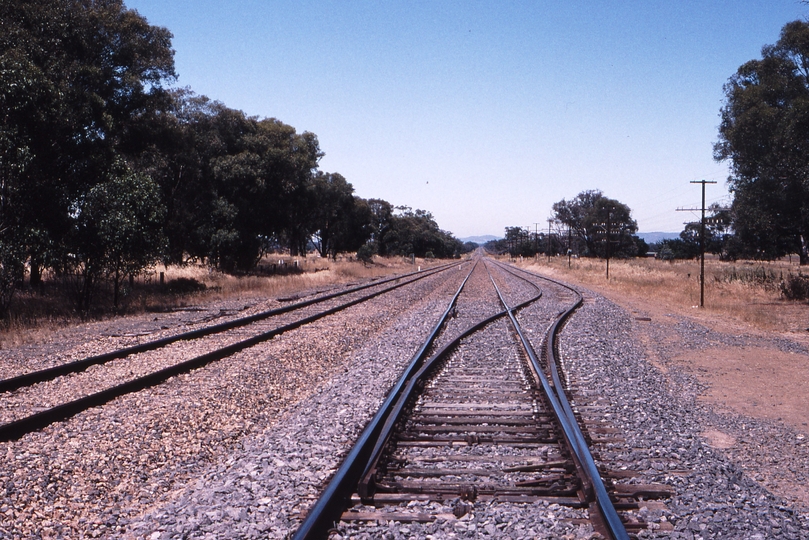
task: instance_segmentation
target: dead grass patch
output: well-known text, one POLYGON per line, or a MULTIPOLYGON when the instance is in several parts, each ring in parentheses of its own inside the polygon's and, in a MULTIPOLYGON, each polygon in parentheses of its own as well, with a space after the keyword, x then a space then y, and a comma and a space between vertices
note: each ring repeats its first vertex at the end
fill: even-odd
POLYGON ((569 269, 567 258, 558 257, 550 259, 528 260, 517 263, 530 270, 574 283, 578 283, 614 299, 641 302, 658 311, 663 310, 700 318, 717 318, 750 326, 763 331, 782 331, 806 334, 809 326, 809 302, 783 299, 781 295, 780 283, 791 275, 798 275, 800 268, 796 262, 780 261, 765 263, 743 261, 734 263, 706 259, 705 308, 699 310, 699 261, 679 261, 669 262, 650 259, 610 260, 610 279, 606 280, 605 261, 596 259, 573 259, 569 269))

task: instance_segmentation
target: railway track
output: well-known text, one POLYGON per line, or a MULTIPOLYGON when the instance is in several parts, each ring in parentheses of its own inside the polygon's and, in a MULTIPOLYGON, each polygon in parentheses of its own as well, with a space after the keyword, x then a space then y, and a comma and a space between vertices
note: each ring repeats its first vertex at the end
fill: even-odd
MULTIPOLYGON (((399 419, 382 418, 365 456, 346 477, 350 485, 338 494, 339 505, 314 536, 325 537, 334 526, 347 534, 372 530, 373 538, 408 521, 413 526, 452 527, 473 521, 485 527, 524 522, 527 538, 545 522, 590 523, 597 506, 571 447, 554 436, 562 432, 533 372, 531 355, 518 347, 519 338, 494 287, 494 282, 520 323, 551 386, 574 392, 586 389, 586 382, 566 380, 562 372, 557 383, 546 359, 546 330, 577 300, 574 291, 488 260, 472 265, 455 263, 440 271, 403 276, 297 303, 258 321, 211 326, 204 337, 172 336, 171 343, 126 355, 78 371, 0 393, 0 416, 25 419, 41 409, 58 407, 155 372, 268 333, 298 330, 172 379, 23 438, 9 437, 3 448, 8 467, 0 468, 0 492, 16 512, 0 519, 0 536, 18 537, 53 536, 150 536, 154 531, 141 513, 162 504, 163 498, 197 484, 203 493, 181 497, 159 520, 184 519, 160 529, 224 535, 229 527, 271 527, 275 536, 303 529, 320 490, 372 413, 362 413, 356 403, 380 404, 390 383, 389 400, 403 412, 399 419), (231 525, 202 523, 191 501, 205 500, 211 491, 212 517, 222 507, 231 525), (301 386, 310 396, 294 405, 296 422, 287 428, 281 419, 301 386), (244 447, 249 462, 243 473, 229 472, 231 454, 244 447), (255 477, 244 497, 223 501, 223 493, 255 477), (471 407, 493 402, 496 395, 502 404, 485 408, 471 407), (76 521, 81 516, 104 516, 91 522, 76 521), (324 317, 317 325, 306 319, 319 313, 324 317), (345 305, 363 306, 338 315, 345 305), (379 435, 384 427, 393 433, 390 438, 379 435), (443 323, 432 325, 442 312, 443 323)), ((572 409, 594 454, 609 497, 630 532, 645 523, 632 519, 640 499, 655 496, 653 485, 634 486, 599 458, 598 447, 618 439, 594 408, 576 409, 572 409)))
POLYGON ((458 267, 460 263, 449 263, 427 270, 379 280, 263 312, 106 353, 21 374, 0 381, 0 442, 13 440, 121 396, 160 384, 173 377, 200 368, 287 332, 393 291, 458 267))
POLYGON ((569 404, 563 373, 556 359, 555 338, 563 322, 581 303, 581 295, 562 285, 491 261, 478 264, 456 294, 430 338, 416 355, 296 533, 295 538, 325 538, 333 531, 345 536, 363 532, 363 523, 412 522, 427 524, 459 518, 484 506, 554 504, 573 509, 572 520, 591 522, 594 529, 609 538, 629 538, 627 531, 646 526, 631 515, 640 498, 662 495, 650 485, 645 490, 617 489, 606 467, 595 462, 589 445, 594 441, 580 415, 569 404), (542 332, 523 331, 515 312, 521 309, 532 319, 532 327, 544 327, 542 332), (476 281, 473 291, 465 292, 463 287, 476 281), (481 288, 488 279, 488 289, 481 288))

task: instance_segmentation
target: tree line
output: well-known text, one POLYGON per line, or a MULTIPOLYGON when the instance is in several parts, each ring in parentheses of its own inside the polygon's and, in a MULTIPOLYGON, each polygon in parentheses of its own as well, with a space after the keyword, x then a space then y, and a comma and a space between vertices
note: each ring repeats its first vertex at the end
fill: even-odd
POLYGON ((449 233, 439 228, 430 212, 395 206, 381 199, 361 199, 343 175, 318 170, 323 153, 315 133, 300 132, 276 119, 254 117, 172 84, 176 81, 170 31, 152 25, 120 0, 10 0, 0 3, 0 291, 0 314, 4 313, 27 272, 31 285, 38 285, 46 268, 73 283, 77 308, 86 314, 102 281, 112 285, 116 307, 123 280, 158 262, 182 264, 199 260, 227 272, 249 272, 268 251, 286 249, 295 256, 315 247, 323 257, 356 250, 367 260, 372 254, 456 257, 465 247, 449 233))
POLYGON ((512 256, 532 257, 540 253, 546 255, 572 254, 585 257, 608 257, 624 258, 645 255, 648 250, 648 245, 636 235, 637 223, 631 216, 631 209, 625 204, 606 196, 599 190, 586 190, 570 200, 563 199, 553 205, 553 216, 551 220, 551 230, 539 230, 538 225, 532 232, 529 227, 520 227, 510 226, 505 228, 505 237, 501 240, 487 243, 486 248, 496 253, 508 253, 512 256))

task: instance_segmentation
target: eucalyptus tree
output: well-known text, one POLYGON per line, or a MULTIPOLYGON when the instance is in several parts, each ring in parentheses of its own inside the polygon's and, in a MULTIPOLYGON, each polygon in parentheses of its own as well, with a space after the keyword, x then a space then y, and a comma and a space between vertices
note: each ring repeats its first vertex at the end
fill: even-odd
POLYGON ((762 58, 744 63, 724 86, 725 102, 721 110, 719 139, 714 148, 714 156, 719 161, 728 161, 731 166, 730 187, 734 197, 732 208, 733 228, 746 254, 762 258, 774 258, 790 253, 799 253, 801 265, 809 263, 809 24, 802 20, 785 24, 777 44, 762 47, 762 58))
POLYGON ((207 257, 209 242, 206 237, 211 231, 209 226, 214 210, 214 191, 210 163, 213 158, 227 152, 229 147, 234 148, 236 141, 223 135, 232 129, 222 129, 218 122, 226 123, 219 115, 225 116, 226 107, 221 103, 194 94, 188 89, 172 90, 170 107, 168 113, 155 118, 148 126, 148 139, 152 144, 138 155, 133 164, 137 170, 149 175, 160 188, 161 198, 166 208, 164 230, 167 242, 164 258, 166 263, 183 264, 192 260, 201 260, 207 257))
POLYGON ((80 278, 77 282, 77 303, 82 313, 89 313, 98 281, 103 277, 113 282, 113 302, 115 309, 119 307, 121 296, 121 287, 125 279, 136 274, 162 256, 166 244, 163 233, 164 209, 158 186, 147 176, 133 172, 122 163, 114 166, 105 180, 93 186, 72 213, 75 221, 69 257, 74 267, 80 269, 80 278))
POLYGON ((238 111, 225 111, 237 130, 233 139, 236 145, 211 160, 212 186, 212 215, 209 258, 225 270, 250 270, 266 252, 269 239, 288 232, 292 238, 301 232, 301 214, 290 211, 306 204, 310 182, 322 154, 316 136, 309 132, 297 133, 294 128, 275 119, 248 118, 238 111))
POLYGON ((605 196, 598 190, 588 190, 580 193, 570 201, 564 199, 553 204, 554 218, 571 229, 572 234, 584 244, 584 256, 606 256, 609 244, 609 253, 614 256, 633 256, 637 254, 637 245, 633 236, 637 231, 637 224, 631 217, 631 209, 623 203, 605 196))
MULTIPOLYGON (((52 264, 67 272, 65 247, 74 222, 72 214, 95 185, 104 181, 114 164, 141 151, 149 143, 142 136, 142 127, 164 111, 169 101, 164 84, 175 79, 170 33, 165 29, 149 25, 137 12, 126 8, 121 0, 44 0, 36 2, 10 0, 0 3, 0 126, 0 170, 3 174, 0 206, 2 229, 0 234, 1 274, 16 273, 29 256, 34 279, 43 264, 52 264)), ((9 280, 0 276, 0 287, 9 280)))
POLYGON ((370 241, 373 246, 371 251, 383 256, 387 255, 387 244, 385 239, 387 234, 391 231, 392 227, 394 208, 392 204, 385 200, 373 198, 366 200, 372 217, 371 222, 371 234, 370 241))
POLYGON ((348 225, 355 203, 354 188, 340 173, 326 173, 319 170, 312 180, 312 186, 314 209, 314 233, 315 245, 321 256, 335 258, 341 247, 342 236, 346 236, 348 225))
POLYGON ((432 256, 443 258, 458 256, 463 250, 463 244, 449 232, 441 230, 430 212, 420 209, 414 210, 406 206, 396 207, 397 212, 392 215, 390 229, 384 236, 384 252, 389 255, 400 255, 405 256, 414 255, 419 257, 432 256))
POLYGON ((504 239, 508 247, 509 255, 514 256, 534 256, 536 253, 536 238, 533 237, 530 231, 526 228, 515 226, 507 226, 504 231, 504 239))

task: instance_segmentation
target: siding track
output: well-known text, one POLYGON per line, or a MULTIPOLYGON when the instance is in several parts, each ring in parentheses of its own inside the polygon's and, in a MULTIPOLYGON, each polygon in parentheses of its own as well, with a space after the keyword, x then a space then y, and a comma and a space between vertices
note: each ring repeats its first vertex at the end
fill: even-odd
POLYGON ((171 378, 227 357, 299 327, 458 266, 453 262, 422 272, 417 272, 373 282, 268 311, 134 346, 20 375, 0 381, 0 401, 3 405, 0 416, 0 442, 15 440, 27 434, 124 395, 160 384, 171 378))

